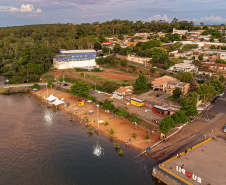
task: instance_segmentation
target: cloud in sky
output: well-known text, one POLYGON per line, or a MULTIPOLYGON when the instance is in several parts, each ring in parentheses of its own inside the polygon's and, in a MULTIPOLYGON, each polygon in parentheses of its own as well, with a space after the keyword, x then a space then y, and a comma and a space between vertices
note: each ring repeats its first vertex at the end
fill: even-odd
POLYGON ((39 8, 35 10, 34 11, 34 7, 33 4, 25 4, 27 5, 23 4, 22 4, 20 8, 12 7, 11 7, 9 11, 14 13, 15 12, 29 13, 32 12, 36 13, 40 13, 43 11, 39 8))
POLYGON ((150 22, 154 20, 155 21, 156 21, 163 20, 161 21, 171 22, 172 20, 170 17, 169 19, 167 15, 162 16, 160 15, 153 15, 153 16, 146 19, 143 19, 143 21, 148 22, 150 22))
POLYGON ((102 22, 111 19, 118 19, 135 21, 139 19, 143 21, 161 20, 171 22, 174 17, 180 20, 185 20, 192 21, 198 24, 203 21, 205 24, 212 23, 226 23, 226 0, 184 0, 183 1, 179 0, 127 0, 9 0, 1 0, 0 13, 0 26, 20 25, 38 23, 42 24, 49 23, 67 23, 66 19, 71 21, 70 22, 75 24, 85 22, 93 22, 97 21, 102 22))

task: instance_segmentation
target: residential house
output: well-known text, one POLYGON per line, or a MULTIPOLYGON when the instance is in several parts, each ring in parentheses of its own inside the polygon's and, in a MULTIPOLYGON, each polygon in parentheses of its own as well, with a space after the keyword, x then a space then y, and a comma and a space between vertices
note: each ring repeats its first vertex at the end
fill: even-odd
POLYGON ((188 60, 184 60, 184 61, 183 63, 179 63, 172 66, 168 69, 168 71, 172 71, 183 72, 197 72, 198 68, 193 64, 190 63, 193 61, 188 60))
POLYGON ((53 67, 59 69, 78 68, 90 68, 96 67, 96 61, 95 63, 96 55, 96 51, 94 50, 67 50, 61 49, 60 51, 60 55, 55 55, 55 57, 53 59, 53 67))
POLYGON ((112 97, 120 100, 123 100, 123 96, 124 98, 123 94, 116 92, 111 93, 113 94, 112 97))
POLYGON ((177 88, 179 88, 183 94, 187 94, 190 86, 190 84, 185 82, 171 81, 167 83, 169 84, 168 85, 166 90, 166 94, 168 94, 173 95, 173 91, 177 88))
POLYGON ((171 81, 180 81, 175 78, 168 76, 163 76, 163 77, 156 79, 155 80, 151 82, 152 87, 154 91, 156 90, 160 91, 164 91, 165 92, 168 86, 168 83, 171 81))
POLYGON ((173 34, 185 34, 189 32, 188 30, 176 30, 174 27, 173 30, 173 34))
POLYGON ((218 70, 221 71, 226 71, 226 64, 221 64, 217 63, 213 64, 203 62, 202 65, 210 68, 211 69, 218 71, 218 70))
POLYGON ((138 63, 145 65, 151 66, 150 62, 149 64, 148 61, 149 61, 153 58, 143 57, 138 57, 134 55, 128 55, 127 60, 138 63))
POLYGON ((127 96, 133 94, 133 88, 131 86, 127 86, 125 87, 121 87, 114 91, 121 94, 124 96, 127 96))
POLYGON ((148 39, 146 38, 150 36, 150 34, 148 33, 138 33, 134 34, 134 37, 138 36, 136 37, 141 37, 143 39, 148 39))
POLYGON ((125 42, 125 45, 131 47, 135 47, 138 42, 125 42))

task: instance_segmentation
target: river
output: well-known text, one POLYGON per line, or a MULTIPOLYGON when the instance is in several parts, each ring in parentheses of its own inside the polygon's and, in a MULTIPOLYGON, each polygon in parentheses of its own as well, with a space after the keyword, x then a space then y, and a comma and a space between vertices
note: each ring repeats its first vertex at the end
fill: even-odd
MULTIPOLYGON (((40 104, 36 97, 20 94, 0 95, 0 185, 11 185, 16 184, 20 185, 27 184, 31 185, 36 184, 56 184, 97 185, 144 185, 159 184, 152 180, 152 167, 157 164, 149 157, 143 156, 134 159, 132 158, 140 153, 132 148, 125 148, 124 144, 120 143, 120 146, 124 152, 124 156, 120 157, 114 147, 114 142, 107 137, 100 134, 98 135, 94 134, 90 137, 86 132, 86 128, 77 121, 69 122, 69 118, 63 111, 54 112, 44 105, 40 104)), ((4 78, 0 76, 1 84, 4 78)))

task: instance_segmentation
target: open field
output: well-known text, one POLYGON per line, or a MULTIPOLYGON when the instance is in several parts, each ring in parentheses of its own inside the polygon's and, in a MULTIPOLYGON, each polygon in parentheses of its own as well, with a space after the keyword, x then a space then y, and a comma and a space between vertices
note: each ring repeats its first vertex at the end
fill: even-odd
POLYGON ((56 70, 49 72, 42 76, 42 78, 46 76, 47 75, 53 75, 57 80, 57 82, 60 77, 61 79, 63 74, 64 76, 64 78, 79 79, 85 80, 91 84, 92 84, 96 83, 101 85, 102 84, 107 81, 114 81, 121 84, 121 83, 125 83, 125 82, 129 84, 133 84, 138 77, 138 75, 136 74, 127 73, 116 69, 111 69, 105 68, 104 67, 103 72, 78 72, 77 73, 75 69, 60 70, 56 70), (85 75, 83 77, 81 74, 82 73, 85 75))

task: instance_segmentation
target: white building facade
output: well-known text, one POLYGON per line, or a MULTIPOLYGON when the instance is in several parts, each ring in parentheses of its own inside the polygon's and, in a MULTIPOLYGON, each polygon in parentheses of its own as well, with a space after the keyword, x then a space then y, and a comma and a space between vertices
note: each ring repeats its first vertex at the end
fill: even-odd
POLYGON ((56 55, 53 59, 53 67, 59 69, 79 68, 92 68, 96 67, 96 60, 95 62, 96 56, 96 51, 94 50, 60 50, 60 55, 56 55))

